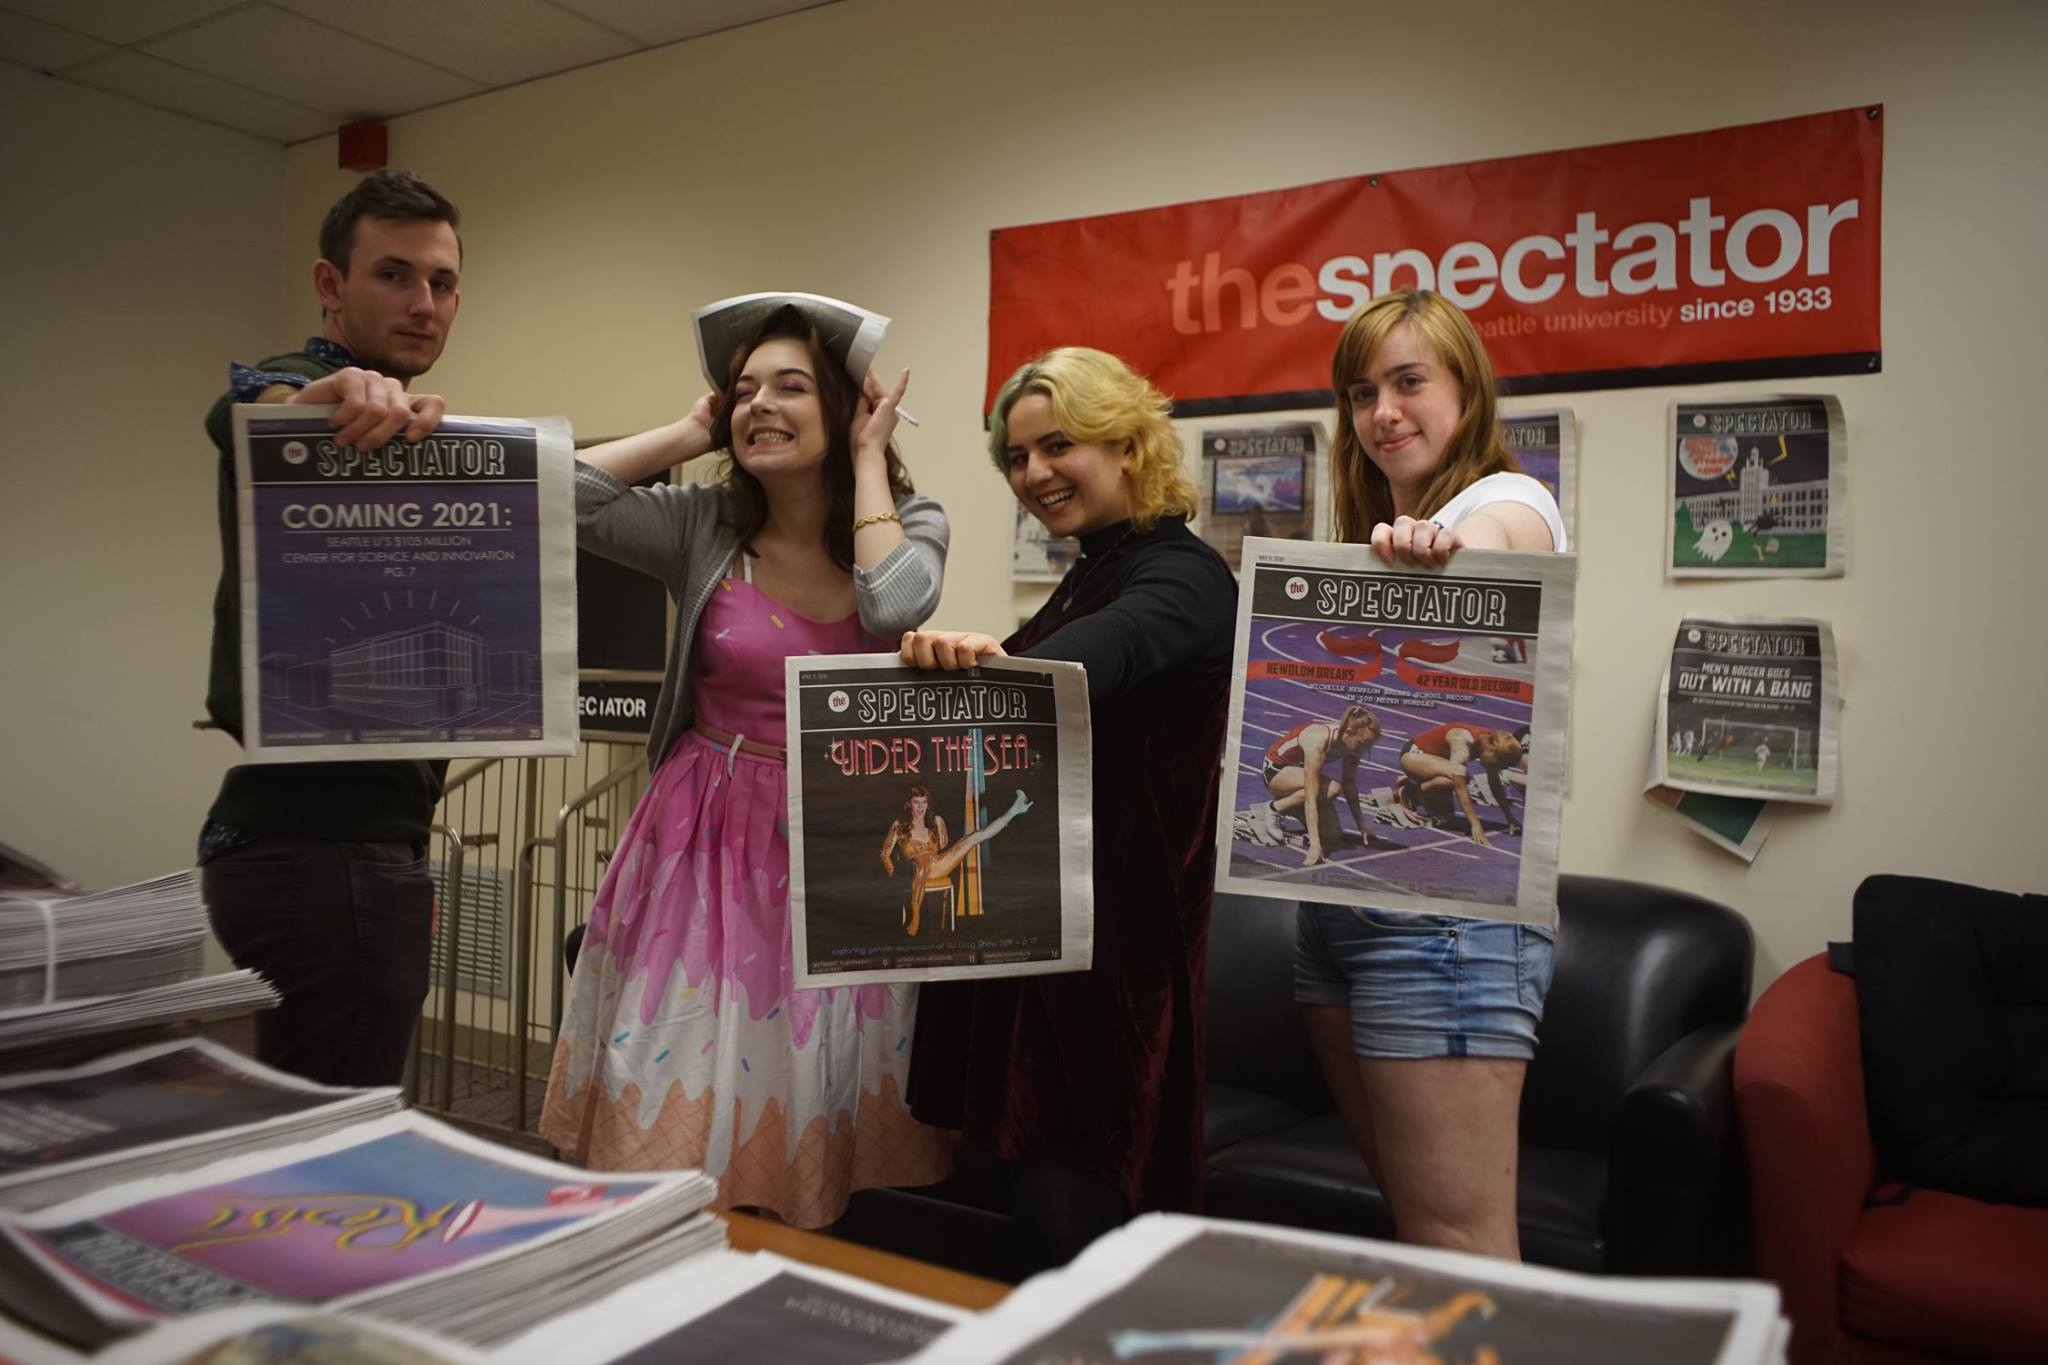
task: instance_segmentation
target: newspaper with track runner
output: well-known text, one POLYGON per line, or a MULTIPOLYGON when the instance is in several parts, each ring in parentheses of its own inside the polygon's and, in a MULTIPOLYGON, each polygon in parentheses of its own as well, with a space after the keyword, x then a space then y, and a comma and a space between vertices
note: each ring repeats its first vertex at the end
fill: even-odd
POLYGON ((1667 472, 1666 574, 1672 577, 1833 577, 1845 573, 1848 524, 1846 427, 1840 400, 1832 395, 1765 395, 1673 402, 1668 409, 1665 456, 1667 472))
POLYGON ((918 1365, 1117 1365, 1133 1361, 1172 1365, 1251 1365, 1282 1360, 1489 1361, 1509 1365, 1762 1365, 1782 1358, 1783 1335, 1776 1287, 1745 1281, 1611 1278, 1529 1267, 1492 1258, 1240 1222, 1151 1213, 1098 1240, 1068 1267, 1032 1278, 1000 1303, 910 1359, 918 1365))
POLYGON ((80 1065, 0 1077, 0 1209, 27 1213, 122 1181, 194 1168, 236 1153, 301 1140, 401 1109, 404 1101, 398 1088, 352 1089, 322 1086, 269 1068, 205 1039, 185 1039, 122 1051, 80 1065))
POLYGON ((337 446, 327 423, 333 408, 239 403, 232 408, 239 517, 242 738, 245 762, 454 757, 558 756, 573 753, 577 738, 576 615, 572 437, 566 420, 449 416, 425 439, 364 450, 337 446))
POLYGON ((796 987, 1032 975, 1088 969, 1092 961, 1093 910, 1090 722, 1084 670, 1077 664, 1003 657, 958 672, 911 670, 894 654, 790 657, 786 671, 791 916, 796 987))
POLYGON ((1460 551, 1446 570, 1387 568, 1364 546, 1247 539, 1240 579, 1232 692, 1218 813, 1219 891, 1548 925, 1554 919, 1576 565, 1573 555, 1460 551))
POLYGON ((1832 626, 1815 618, 1685 617, 1678 626, 1659 691, 1657 734, 1648 786, 1666 786, 1683 791, 1807 804, 1832 805, 1837 787, 1840 700, 1832 626))
POLYGON ((723 1223, 700 1213, 716 1185, 697 1171, 596 1174, 511 1151, 409 1113, 369 1121, 320 1138, 230 1159, 176 1175, 121 1184, 24 1217, 0 1219, 0 1310, 65 1340, 94 1347, 160 1320, 267 1298, 359 1310, 486 1345, 498 1341, 648 1270, 723 1241, 723 1223))

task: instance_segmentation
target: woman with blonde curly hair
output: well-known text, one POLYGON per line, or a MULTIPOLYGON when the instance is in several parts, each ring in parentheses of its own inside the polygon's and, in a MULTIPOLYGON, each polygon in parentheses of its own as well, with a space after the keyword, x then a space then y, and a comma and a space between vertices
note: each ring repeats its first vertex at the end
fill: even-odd
POLYGON ((1062 1260, 1137 1210, 1198 1208, 1202 1165, 1202 1059, 1206 942, 1213 884, 1214 830, 1236 591, 1228 565, 1186 525, 1198 505, 1164 396, 1113 354, 1072 346, 1048 352, 1020 368, 999 390, 991 420, 990 456, 1016 497, 1053 535, 1078 537, 1083 553, 1037 615, 1004 642, 973 632, 917 631, 905 634, 900 652, 912 666, 955 669, 1004 653, 1085 664, 1093 719, 1095 948, 1091 971, 927 986, 910 1061, 912 1109, 923 1122, 962 1129, 966 1140, 1005 1164, 1013 1185, 1013 1206, 1048 1260, 1062 1260))

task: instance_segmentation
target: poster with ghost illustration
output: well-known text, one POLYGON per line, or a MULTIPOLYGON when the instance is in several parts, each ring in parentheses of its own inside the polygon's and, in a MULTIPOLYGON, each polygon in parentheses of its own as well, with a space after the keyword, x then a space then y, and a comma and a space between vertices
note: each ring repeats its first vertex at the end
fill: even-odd
POLYGON ((1667 440, 1670 500, 1665 571, 1669 577, 1839 577, 1845 570, 1847 518, 1845 426, 1840 401, 1832 395, 1798 396, 1776 395, 1671 404, 1667 440))

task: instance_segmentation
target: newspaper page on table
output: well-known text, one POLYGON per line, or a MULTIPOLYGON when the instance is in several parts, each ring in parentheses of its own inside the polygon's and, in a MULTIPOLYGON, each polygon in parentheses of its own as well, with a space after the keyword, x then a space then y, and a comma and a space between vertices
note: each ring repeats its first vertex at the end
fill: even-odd
POLYGON ((277 1131, 279 1143, 299 1134, 314 1110, 331 1109, 338 1121, 398 1111, 403 1101, 397 1087, 363 1090, 323 1086, 264 1066, 206 1039, 185 1039, 118 1052, 78 1066, 24 1073, 0 1079, 0 1207, 21 1211, 41 1207, 106 1182, 109 1169, 189 1167, 219 1159, 223 1145, 259 1145, 263 1131, 277 1131))
POLYGON ((791 657, 786 672, 791 911, 797 988, 1025 975, 1084 970, 1092 964, 1093 908, 1090 732, 1085 673, 1078 664, 1000 657, 959 673, 910 669, 894 654, 791 657))
POLYGON ((121 1184, 26 1217, 0 1220, 0 1309, 69 1339, 90 1343, 159 1320, 266 1298, 349 1307, 399 1285, 443 1284, 459 1272, 533 1253, 538 1247, 614 1220, 630 1230, 636 1201, 670 1197, 705 1183, 697 1174, 593 1175, 461 1134, 413 1114, 398 1114, 298 1144, 222 1161, 187 1173, 121 1184))
POLYGON ((427 439, 364 450, 336 446, 327 420, 333 408, 238 404, 232 409, 237 462, 244 759, 252 763, 318 760, 569 755, 576 745, 575 552, 572 493, 573 442, 566 420, 447 416, 427 439))
POLYGON ((1098 1240, 1067 1268, 1038 1276, 913 1359, 922 1365, 1119 1365, 1132 1360, 1177 1365, 1308 1360, 1503 1362, 1507 1365, 1756 1365, 1769 1358, 1778 1316, 1778 1291, 1768 1284, 1727 1280, 1630 1280, 1535 1268, 1486 1257, 1239 1222, 1150 1213, 1098 1240))
POLYGON ((1241 546, 1246 537, 1315 540, 1317 523, 1317 471, 1321 464, 1322 426, 1312 421, 1260 426, 1202 428, 1199 438, 1202 509, 1194 525, 1201 537, 1223 556, 1235 573, 1241 566, 1241 546))
POLYGON ((1578 432, 1575 412, 1567 407, 1550 407, 1525 411, 1503 411, 1500 416, 1503 440, 1525 473, 1543 483, 1557 503, 1565 526, 1567 546, 1577 549, 1579 537, 1576 521, 1578 432))
POLYGON ((1669 495, 1666 570, 1670 577, 1839 577, 1845 570, 1847 530, 1847 433, 1840 401, 1833 395, 1787 395, 1673 402, 1669 409, 1666 452, 1669 495))
POLYGON ((1657 734, 1650 785, 1727 796, 1830 805, 1837 790, 1839 703, 1835 648, 1831 625, 1819 619, 1732 617, 1686 617, 1680 622, 1660 688, 1657 734))
POLYGON ((89 1357, 95 1365, 267 1365, 293 1362, 297 1365, 485 1365, 497 1357, 444 1336, 362 1314, 310 1310, 302 1304, 267 1302, 219 1309, 164 1322, 89 1357))
POLYGON ((552 1365, 571 1360, 597 1365, 723 1365, 727 1362, 786 1360, 828 1365, 881 1365, 916 1352, 971 1315, 964 1310, 764 1252, 745 1254, 722 1251, 702 1253, 676 1269, 650 1276, 502 1345, 492 1356, 497 1365, 552 1365))
POLYGON ((1554 917, 1576 562, 1573 555, 1461 551, 1446 570, 1388 569, 1364 546, 1247 539, 1240 585, 1232 693, 1219 804, 1219 891, 1545 924, 1554 917))

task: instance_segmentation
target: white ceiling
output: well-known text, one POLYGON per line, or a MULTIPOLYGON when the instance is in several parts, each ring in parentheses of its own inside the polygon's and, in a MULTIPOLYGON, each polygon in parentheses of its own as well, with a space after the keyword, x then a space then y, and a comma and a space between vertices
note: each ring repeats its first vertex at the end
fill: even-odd
POLYGON ((826 3, 831 0, 0 0, 0 59, 143 103, 286 144, 324 135, 357 118, 387 119, 519 82, 826 3))

